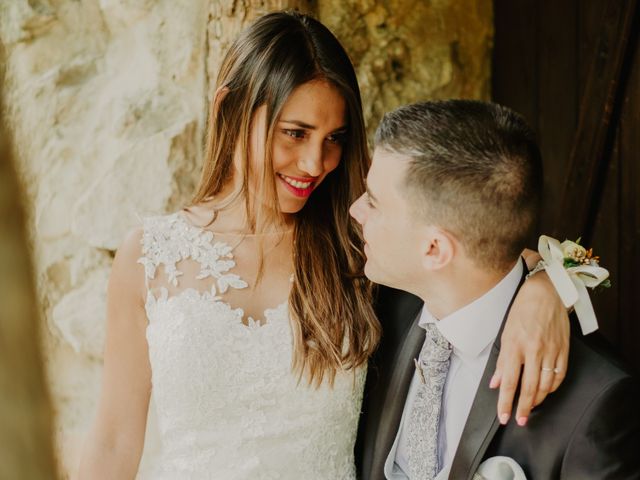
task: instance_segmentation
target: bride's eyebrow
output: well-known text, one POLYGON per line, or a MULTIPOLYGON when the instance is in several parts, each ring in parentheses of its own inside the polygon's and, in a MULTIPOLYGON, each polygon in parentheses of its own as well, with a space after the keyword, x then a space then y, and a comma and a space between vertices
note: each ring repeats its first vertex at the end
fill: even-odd
POLYGON ((317 127, 298 120, 290 120, 282 119, 281 122, 287 123, 299 126, 299 127, 307 129, 315 130, 317 127))
MULTIPOLYGON (((312 130, 316 130, 318 128, 315 126, 299 120, 296 120, 292 119, 290 120, 284 119, 279 120, 284 123, 287 123, 295 125, 301 128, 312 130)), ((335 133, 345 131, 347 130, 347 125, 343 125, 333 130, 331 133, 335 133)))

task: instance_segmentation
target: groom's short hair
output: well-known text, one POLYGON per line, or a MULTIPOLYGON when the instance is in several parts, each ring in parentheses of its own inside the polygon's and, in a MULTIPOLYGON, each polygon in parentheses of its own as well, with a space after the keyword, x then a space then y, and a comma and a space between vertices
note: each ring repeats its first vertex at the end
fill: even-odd
POLYGON ((541 155, 533 133, 523 118, 508 108, 492 103, 468 100, 448 100, 417 103, 401 107, 385 115, 375 134, 375 146, 408 158, 409 163, 404 186, 412 209, 418 220, 437 225, 453 233, 464 246, 468 254, 483 266, 501 269, 517 259, 536 226, 543 184, 541 155))

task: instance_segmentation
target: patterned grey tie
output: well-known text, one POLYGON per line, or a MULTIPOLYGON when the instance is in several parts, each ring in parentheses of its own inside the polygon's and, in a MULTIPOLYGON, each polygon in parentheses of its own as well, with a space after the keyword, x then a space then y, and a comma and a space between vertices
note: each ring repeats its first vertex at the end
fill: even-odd
POLYGON ((411 480, 432 480, 438 472, 438 428, 440 416, 442 395, 450 363, 451 345, 442 335, 434 323, 429 323, 426 327, 426 338, 416 365, 420 381, 409 420, 408 429, 408 456, 409 472, 411 480))

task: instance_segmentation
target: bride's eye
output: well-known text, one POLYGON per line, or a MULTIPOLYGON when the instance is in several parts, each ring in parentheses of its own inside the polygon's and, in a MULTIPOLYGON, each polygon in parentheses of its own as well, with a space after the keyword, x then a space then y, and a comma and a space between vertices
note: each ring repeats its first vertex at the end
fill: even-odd
POLYGON ((346 132, 337 132, 327 136, 326 140, 330 143, 338 145, 344 145, 346 142, 346 132))
POLYGON ((306 132, 302 129, 283 129, 282 132, 286 135, 295 139, 300 139, 304 138, 306 132))

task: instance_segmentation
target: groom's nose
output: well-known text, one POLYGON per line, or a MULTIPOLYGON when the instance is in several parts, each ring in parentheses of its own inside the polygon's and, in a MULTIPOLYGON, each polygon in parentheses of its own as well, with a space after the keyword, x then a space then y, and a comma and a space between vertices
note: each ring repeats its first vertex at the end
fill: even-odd
POLYGON ((363 225, 365 220, 365 215, 366 215, 364 207, 363 209, 364 197, 364 193, 352 204, 349 210, 350 215, 360 224, 363 225))

